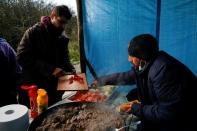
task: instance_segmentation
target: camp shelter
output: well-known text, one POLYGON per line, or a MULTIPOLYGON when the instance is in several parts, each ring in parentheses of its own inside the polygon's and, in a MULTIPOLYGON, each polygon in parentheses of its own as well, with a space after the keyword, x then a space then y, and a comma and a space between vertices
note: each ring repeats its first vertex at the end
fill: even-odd
POLYGON ((140 34, 149 33, 156 37, 159 42, 160 50, 164 50, 185 64, 197 75, 197 0, 77 0, 79 24, 79 35, 80 37, 79 41, 81 48, 81 59, 82 71, 86 72, 88 81, 91 82, 96 77, 116 72, 126 71, 130 69, 131 65, 128 61, 128 54, 127 49, 129 41, 135 36, 140 34))

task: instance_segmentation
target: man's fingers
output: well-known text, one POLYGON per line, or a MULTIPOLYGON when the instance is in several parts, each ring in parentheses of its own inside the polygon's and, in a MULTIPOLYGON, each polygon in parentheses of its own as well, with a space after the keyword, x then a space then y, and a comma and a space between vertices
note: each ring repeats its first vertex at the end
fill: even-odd
POLYGON ((131 105, 129 103, 125 103, 123 105, 122 103, 119 107, 121 112, 122 111, 125 112, 131 108, 131 105))
POLYGON ((91 88, 97 88, 98 81, 96 80, 95 79, 91 85, 91 88))

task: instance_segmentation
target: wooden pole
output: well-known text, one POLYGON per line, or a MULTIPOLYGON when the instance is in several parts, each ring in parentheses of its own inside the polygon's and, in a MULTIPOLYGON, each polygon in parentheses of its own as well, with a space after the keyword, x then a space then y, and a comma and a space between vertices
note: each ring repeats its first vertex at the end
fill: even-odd
POLYGON ((83 18, 82 5, 82 1, 80 0, 76 0, 77 6, 77 14, 78 18, 77 22, 78 26, 78 41, 80 48, 80 60, 81 72, 84 73, 86 72, 85 56, 84 43, 83 27, 83 18))

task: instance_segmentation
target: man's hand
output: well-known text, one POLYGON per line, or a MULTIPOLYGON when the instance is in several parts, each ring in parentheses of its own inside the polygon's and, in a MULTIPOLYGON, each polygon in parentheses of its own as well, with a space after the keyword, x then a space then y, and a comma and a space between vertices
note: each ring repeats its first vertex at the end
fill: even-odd
POLYGON ((122 112, 131 112, 131 107, 132 107, 134 103, 139 103, 139 104, 141 103, 137 100, 135 100, 133 101, 121 104, 119 107, 119 111, 122 112))
POLYGON ((91 85, 91 88, 97 88, 98 84, 98 81, 96 80, 95 79, 91 85))
POLYGON ((65 75, 66 73, 62 70, 64 69, 58 68, 56 68, 53 73, 54 76, 58 78, 65 75))

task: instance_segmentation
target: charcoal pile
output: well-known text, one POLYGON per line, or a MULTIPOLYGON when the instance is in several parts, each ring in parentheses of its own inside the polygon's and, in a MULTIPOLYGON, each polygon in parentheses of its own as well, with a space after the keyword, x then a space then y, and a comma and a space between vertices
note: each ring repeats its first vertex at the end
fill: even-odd
POLYGON ((42 121, 41 125, 36 128, 36 131, 84 131, 106 131, 111 128, 118 128, 123 126, 124 122, 121 116, 115 112, 113 112, 106 106, 91 106, 87 105, 83 105, 67 107, 61 107, 55 110, 42 121))

